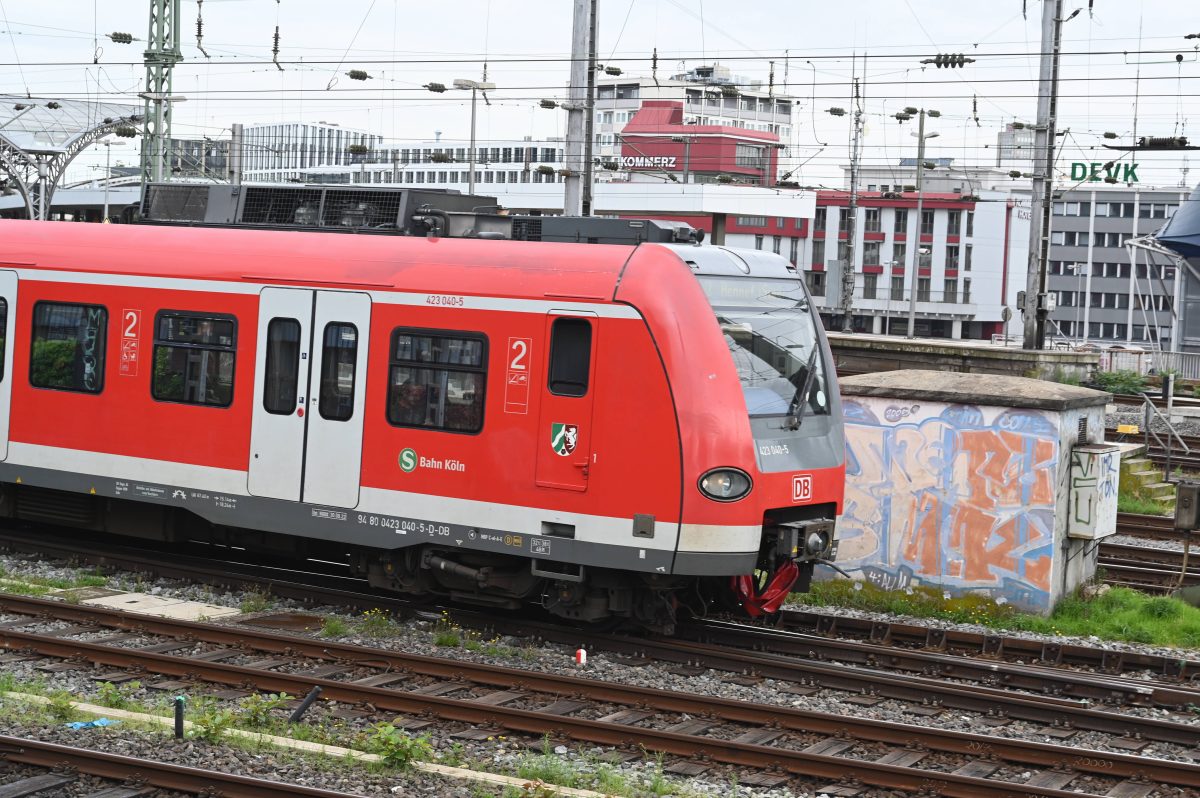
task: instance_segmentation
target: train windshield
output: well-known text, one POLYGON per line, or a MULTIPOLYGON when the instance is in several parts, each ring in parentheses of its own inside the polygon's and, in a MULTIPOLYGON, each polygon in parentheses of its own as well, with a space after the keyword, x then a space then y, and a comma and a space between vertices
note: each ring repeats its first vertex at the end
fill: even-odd
POLYGON ((806 415, 824 415, 831 412, 825 365, 813 315, 802 285, 797 280, 698 276, 699 280, 713 307, 740 378, 747 407, 752 418, 782 418, 788 428, 798 429, 806 415))

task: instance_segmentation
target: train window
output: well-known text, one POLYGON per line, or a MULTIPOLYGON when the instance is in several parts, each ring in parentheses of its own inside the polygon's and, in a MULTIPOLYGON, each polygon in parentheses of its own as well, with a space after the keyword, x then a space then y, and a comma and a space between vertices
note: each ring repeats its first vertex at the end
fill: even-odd
POLYGON ((38 387, 98 394, 103 390, 107 320, 107 310, 103 306, 41 302, 35 305, 31 352, 30 383, 38 387))
POLYGON ((265 378, 263 404, 267 412, 280 415, 289 415, 297 409, 301 326, 298 320, 290 318, 273 318, 268 325, 267 336, 265 378))
POLYGON ((6 362, 5 357, 5 353, 7 322, 7 317, 8 311, 7 302, 4 298, 0 297, 0 381, 4 380, 6 362))
POLYGON ((388 421, 394 425, 440 429, 458 432, 476 433, 482 428, 486 380, 487 340, 482 334, 404 329, 398 329, 393 332, 387 412, 388 421))
POLYGON ((353 415, 355 373, 357 357, 357 329, 352 323, 332 322, 325 326, 323 338, 322 369, 319 398, 319 411, 322 417, 329 420, 348 421, 353 415))
POLYGON ((227 407, 232 403, 236 337, 236 321, 233 317, 213 314, 164 311, 156 316, 153 362, 152 396, 159 400, 222 407, 227 407))
POLYGON ((592 330, 590 322, 586 319, 565 317, 556 320, 552 327, 548 384, 549 390, 556 395, 580 397, 587 393, 589 380, 592 330))

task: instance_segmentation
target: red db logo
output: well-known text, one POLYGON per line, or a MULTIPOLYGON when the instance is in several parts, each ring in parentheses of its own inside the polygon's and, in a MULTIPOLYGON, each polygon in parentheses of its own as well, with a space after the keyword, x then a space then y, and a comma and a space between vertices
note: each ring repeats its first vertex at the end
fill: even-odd
POLYGON ((793 477, 792 486, 792 502, 803 502, 812 500, 812 475, 797 475, 793 477))

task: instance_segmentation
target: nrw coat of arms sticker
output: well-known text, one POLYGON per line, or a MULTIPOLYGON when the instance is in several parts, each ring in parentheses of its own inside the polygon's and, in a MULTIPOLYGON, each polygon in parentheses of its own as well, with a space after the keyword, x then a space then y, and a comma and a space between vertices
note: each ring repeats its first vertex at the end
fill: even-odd
POLYGON ((578 426, 574 424, 560 423, 551 423, 551 445, 554 452, 561 456, 568 456, 576 449, 578 438, 578 426))

